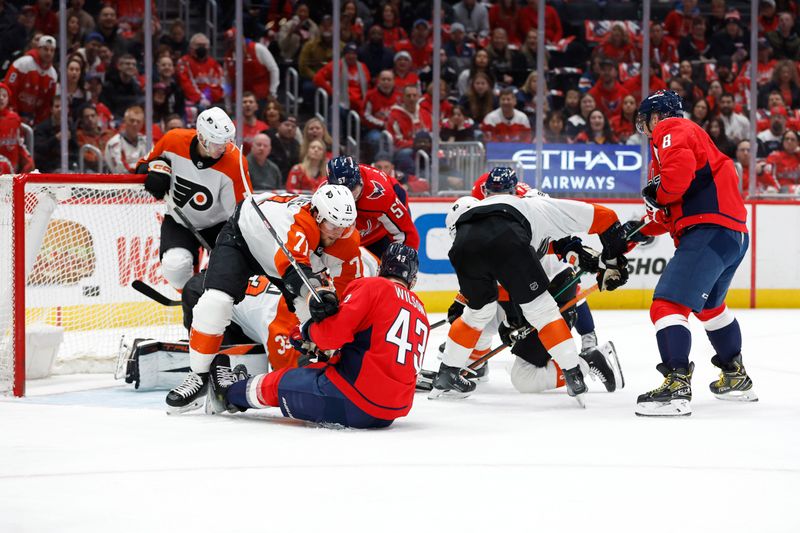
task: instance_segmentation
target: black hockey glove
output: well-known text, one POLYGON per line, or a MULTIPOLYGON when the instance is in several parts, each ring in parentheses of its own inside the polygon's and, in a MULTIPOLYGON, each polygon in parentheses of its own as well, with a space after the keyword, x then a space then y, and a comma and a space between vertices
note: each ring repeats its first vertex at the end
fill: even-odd
POLYGON ((601 291, 612 291, 622 286, 628 281, 629 275, 627 268, 627 260, 624 255, 619 255, 618 257, 604 261, 604 265, 597 274, 597 282, 601 291))
POLYGON ((165 158, 156 158, 148 163, 147 172, 147 176, 144 182, 144 188, 154 197, 159 200, 163 200, 166 194, 170 190, 172 175, 172 171, 169 160, 165 158))
POLYGON ((660 175, 655 175, 642 190, 641 193, 643 199, 648 209, 654 211, 662 210, 668 215, 668 206, 661 204, 657 201, 657 194, 661 181, 660 175))
POLYGON ((502 321, 498 327, 498 333, 503 343, 512 347, 517 342, 525 338, 532 330, 530 326, 526 323, 523 325, 516 327, 509 325, 506 321, 502 321))
POLYGON ((458 318, 462 316, 465 308, 465 303, 460 300, 461 295, 459 294, 456 299, 451 305, 448 309, 447 314, 447 321, 450 325, 458 318))
POLYGON ((628 242, 645 243, 649 241, 652 241, 653 237, 644 235, 639 231, 632 233, 641 225, 642 221, 635 219, 629 221, 622 225, 622 228, 625 234, 630 236, 627 238, 628 242))
POLYGON ((566 260, 569 264, 578 266, 581 270, 591 273, 596 273, 599 269, 599 265, 600 253, 589 247, 583 246, 581 238, 572 236, 568 236, 553 242, 553 250, 561 258, 566 260))
POLYGON ((607 229, 599 235, 603 248, 601 256, 604 262, 609 259, 615 258, 624 254, 627 250, 627 242, 625 237, 625 233, 620 223, 616 221, 607 229))
POLYGON ((337 313, 339 309, 339 302, 336 293, 327 289, 321 289, 316 291, 322 301, 318 301, 313 295, 309 294, 308 306, 312 322, 319 322, 337 313))

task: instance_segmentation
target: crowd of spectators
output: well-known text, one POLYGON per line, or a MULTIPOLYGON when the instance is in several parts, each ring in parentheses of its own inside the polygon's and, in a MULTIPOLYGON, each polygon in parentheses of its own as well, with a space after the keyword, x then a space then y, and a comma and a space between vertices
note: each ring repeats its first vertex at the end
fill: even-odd
MULTIPOLYGON (((340 38, 334 37, 330 3, 311 0, 245 1, 242 124, 238 123, 256 189, 310 190, 323 179, 333 148, 329 125, 314 116, 316 90, 332 94, 334 68, 341 73, 340 99, 326 115, 357 113, 361 121, 360 160, 381 165, 413 192, 428 191, 427 176, 415 176, 416 153, 427 150, 430 157, 433 98, 440 98, 440 134, 442 142, 535 142, 537 86, 544 84, 543 141, 548 143, 639 144, 645 141, 635 130, 635 112, 642 95, 642 41, 639 2, 549 1, 545 11, 544 80, 537 79, 538 4, 537 0, 443 1, 442 49, 434 52, 430 1, 392 0, 343 0, 340 38), (289 67, 299 72, 300 112, 294 117, 281 105, 284 74, 289 67), (440 95, 432 95, 432 54, 442 57, 440 95), (341 65, 332 64, 333 46, 341 46, 341 65)), ((57 57, 58 15, 53 0, 18 2, 0 0, 0 155, 0 171, 58 170, 61 163, 61 91, 67 91, 69 164, 90 171, 129 172, 147 149, 144 109, 145 83, 153 83, 153 142, 172 128, 191 127, 199 111, 218 105, 233 115, 235 100, 235 38, 231 1, 221 0, 221 26, 215 36, 188 30, 182 20, 159 20, 153 0, 153 72, 144 72, 144 0, 68 0, 66 80, 61 80, 53 63, 57 57), (33 129, 34 149, 30 154, 22 140, 23 123, 33 129), (210 37, 222 43, 220 57, 213 57, 210 37)), ((800 156, 797 131, 800 126, 800 44, 796 0, 760 0, 757 21, 749 20, 749 2, 726 0, 652 2, 649 90, 671 88, 683 98, 687 117, 706 129, 719 148, 737 163, 745 190, 749 185, 750 130, 757 128, 757 191, 800 193, 800 156), (750 60, 757 61, 757 96, 750 98, 750 60), (758 25, 758 49, 750 51, 750 24, 758 25), (757 106, 757 124, 748 119, 751 102, 757 106)), ((463 187, 463 177, 446 175, 445 186, 463 187)))

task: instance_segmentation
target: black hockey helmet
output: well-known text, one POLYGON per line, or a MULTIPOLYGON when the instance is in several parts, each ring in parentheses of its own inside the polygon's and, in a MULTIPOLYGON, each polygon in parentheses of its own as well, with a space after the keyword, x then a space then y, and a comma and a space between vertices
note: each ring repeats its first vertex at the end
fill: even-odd
POLYGON ((352 157, 346 156, 339 156, 330 160, 327 165, 327 179, 329 184, 336 185, 344 185, 352 191, 357 186, 362 184, 362 180, 359 167, 357 163, 352 157))
POLYGON ((384 277, 395 277, 403 280, 408 284, 409 288, 413 288, 419 269, 419 263, 418 254, 416 250, 404 244, 395 242, 390 244, 382 254, 379 270, 379 276, 384 277))
POLYGON ((645 127, 649 124, 652 113, 658 113, 661 118, 676 117, 683 117, 683 106, 681 97, 673 91, 665 90, 660 90, 653 93, 642 101, 637 112, 636 121, 636 128, 639 133, 645 134, 645 127))
POLYGON ((515 192, 518 181, 515 171, 509 167, 494 167, 490 172, 483 187, 486 194, 491 193, 513 193, 515 192))

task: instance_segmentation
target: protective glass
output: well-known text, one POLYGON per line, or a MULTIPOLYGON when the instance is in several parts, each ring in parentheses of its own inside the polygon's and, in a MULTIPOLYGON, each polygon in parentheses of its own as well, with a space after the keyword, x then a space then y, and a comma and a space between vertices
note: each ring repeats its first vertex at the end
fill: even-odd
POLYGON ((645 114, 641 113, 637 113, 635 123, 636 129, 640 134, 645 135, 647 134, 646 130, 649 120, 649 116, 645 114))

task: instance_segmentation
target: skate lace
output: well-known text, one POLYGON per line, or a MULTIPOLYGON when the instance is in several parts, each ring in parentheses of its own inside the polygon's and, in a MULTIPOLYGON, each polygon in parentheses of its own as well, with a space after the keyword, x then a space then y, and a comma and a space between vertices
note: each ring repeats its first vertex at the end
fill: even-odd
POLYGON ((233 371, 230 367, 221 367, 217 367, 217 381, 222 385, 226 387, 231 385, 239 380, 239 375, 233 371))
POLYGON ((661 385, 655 389, 649 392, 651 393, 649 394, 654 394, 659 393, 666 389, 670 386, 671 381, 672 381, 670 377, 666 377, 661 385))
POLYGON ((600 370, 595 367, 590 367, 590 370, 591 374, 598 378, 601 383, 605 383, 606 381, 606 377, 600 370))
POLYGON ((190 373, 181 385, 178 386, 175 390, 175 392, 185 397, 190 395, 198 391, 202 386, 202 381, 198 375, 193 373, 190 373))

